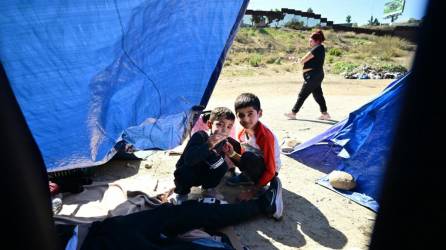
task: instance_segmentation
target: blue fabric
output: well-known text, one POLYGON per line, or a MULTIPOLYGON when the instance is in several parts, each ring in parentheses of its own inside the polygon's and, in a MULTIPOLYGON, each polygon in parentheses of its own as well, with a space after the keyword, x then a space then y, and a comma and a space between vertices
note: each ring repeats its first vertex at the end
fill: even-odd
POLYGON ((196 244, 205 246, 213 248, 227 249, 229 250, 234 249, 234 248, 223 242, 220 242, 215 240, 203 238, 204 239, 200 239, 192 241, 192 242, 196 244))
POLYGON ((393 82, 376 98, 350 114, 347 119, 336 124, 325 132, 298 146, 287 155, 309 166, 329 174, 332 170, 341 170, 350 173, 355 179, 357 186, 352 192, 337 190, 330 186, 327 177, 322 178, 318 183, 332 189, 377 212, 379 206, 378 202, 381 186, 393 141, 395 126, 398 122, 403 93, 410 73, 393 82))
POLYGON ((65 248, 65 250, 74 250, 78 249, 78 243, 79 245, 78 238, 78 226, 76 226, 73 231, 73 235, 72 236, 68 242, 65 248))
POLYGON ((139 149, 167 149, 175 147, 181 142, 192 113, 191 108, 197 105, 206 105, 218 78, 226 53, 234 38, 237 28, 246 8, 247 0, 191 0, 187 1, 177 0, 164 1, 156 0, 93 0, 59 1, 38 0, 30 1, 11 0, 0 2, 0 59, 30 129, 41 151, 48 171, 52 171, 98 165, 110 159, 116 151, 113 146, 118 142, 124 140, 139 149))

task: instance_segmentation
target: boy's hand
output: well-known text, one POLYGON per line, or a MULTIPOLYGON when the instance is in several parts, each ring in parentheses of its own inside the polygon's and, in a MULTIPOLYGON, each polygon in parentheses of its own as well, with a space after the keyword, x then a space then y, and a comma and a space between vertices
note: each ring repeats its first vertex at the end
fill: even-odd
POLYGON ((232 162, 228 156, 225 156, 224 161, 225 159, 226 164, 228 165, 228 169, 232 169, 236 167, 235 166, 233 162, 232 162))
POLYGON ((209 149, 213 149, 218 143, 226 139, 226 136, 221 134, 215 134, 211 135, 208 139, 208 143, 207 141, 209 148, 209 149))
POLYGON ((226 155, 228 156, 231 155, 234 150, 234 149, 231 143, 228 142, 227 141, 223 147, 223 150, 222 150, 225 154, 226 155))

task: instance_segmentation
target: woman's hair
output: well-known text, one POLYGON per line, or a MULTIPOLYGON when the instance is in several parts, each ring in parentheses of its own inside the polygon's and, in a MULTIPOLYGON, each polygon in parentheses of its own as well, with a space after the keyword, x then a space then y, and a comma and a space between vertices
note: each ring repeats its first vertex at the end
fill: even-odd
POLYGON ((317 30, 311 34, 311 39, 316 40, 314 41, 322 43, 325 39, 325 37, 322 31, 323 30, 317 30))

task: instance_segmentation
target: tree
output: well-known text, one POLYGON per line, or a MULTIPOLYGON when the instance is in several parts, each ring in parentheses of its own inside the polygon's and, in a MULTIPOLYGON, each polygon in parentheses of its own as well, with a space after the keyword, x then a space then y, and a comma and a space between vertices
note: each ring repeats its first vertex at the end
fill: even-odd
POLYGON ((304 27, 304 23, 303 21, 299 21, 298 19, 293 18, 291 21, 287 22, 284 26, 288 28, 297 29, 295 30, 302 29, 304 27))
POLYGON ((307 12, 310 13, 314 13, 312 9, 313 8, 308 8, 307 12))
POLYGON ((373 23, 374 19, 373 14, 368 22, 368 25, 373 25, 373 23))
POLYGON ((256 15, 253 14, 251 18, 252 26, 254 27, 258 25, 262 20, 262 16, 256 15))
POLYGON ((346 18, 346 22, 349 23, 351 22, 351 17, 349 14, 346 18))
POLYGON ((375 18, 372 25, 377 26, 381 25, 380 24, 380 23, 377 18, 375 18))

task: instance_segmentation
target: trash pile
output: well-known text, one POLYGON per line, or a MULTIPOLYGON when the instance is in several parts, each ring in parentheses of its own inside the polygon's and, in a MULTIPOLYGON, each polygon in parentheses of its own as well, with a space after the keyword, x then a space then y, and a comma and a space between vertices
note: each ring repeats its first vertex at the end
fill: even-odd
POLYGON ((363 65, 362 67, 359 67, 349 72, 345 72, 341 74, 347 79, 397 79, 401 77, 407 73, 406 69, 402 67, 392 71, 390 70, 381 69, 377 69, 367 65, 363 65))

